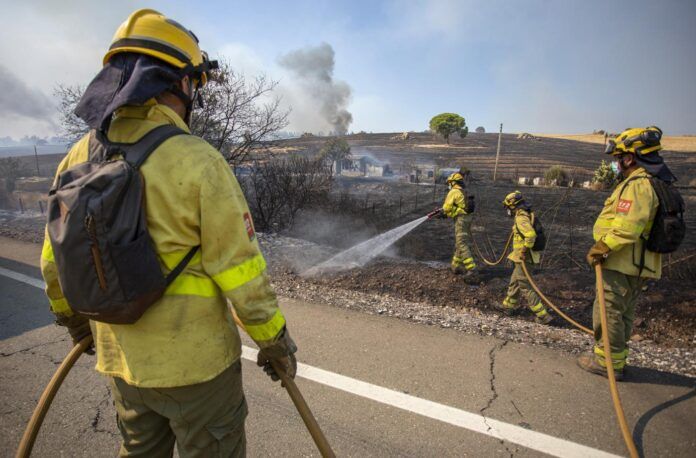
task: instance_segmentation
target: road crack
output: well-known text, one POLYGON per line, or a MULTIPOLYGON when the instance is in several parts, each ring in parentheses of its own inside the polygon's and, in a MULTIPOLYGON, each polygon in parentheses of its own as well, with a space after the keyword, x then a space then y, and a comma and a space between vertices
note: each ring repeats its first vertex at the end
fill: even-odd
POLYGON ((106 390, 106 395, 102 399, 97 405, 95 414, 90 424, 92 431, 96 433, 104 433, 113 437, 119 436, 114 432, 110 430, 99 427, 103 412, 102 411, 103 407, 108 406, 108 404, 111 399, 111 392, 109 387, 107 385, 106 390))
POLYGON ((67 341, 67 337, 63 337, 63 338, 56 340, 45 342, 19 349, 8 353, 4 352, 0 352, 0 357, 9 357, 21 353, 28 352, 31 354, 37 354, 31 350, 35 350, 34 349, 50 345, 56 343, 67 341))
MULTIPOLYGON (((486 413, 493 405, 499 396, 496 385, 496 377, 495 370, 497 353, 501 350, 508 344, 508 340, 504 340, 490 348, 489 355, 489 383, 491 395, 488 399, 486 405, 479 411, 482 416, 487 427, 487 431, 490 431, 494 428, 488 423, 488 419, 486 413)), ((510 457, 513 457, 515 453, 520 450, 516 446, 514 450, 510 448, 504 439, 499 439, 500 443, 504 446, 510 457)))

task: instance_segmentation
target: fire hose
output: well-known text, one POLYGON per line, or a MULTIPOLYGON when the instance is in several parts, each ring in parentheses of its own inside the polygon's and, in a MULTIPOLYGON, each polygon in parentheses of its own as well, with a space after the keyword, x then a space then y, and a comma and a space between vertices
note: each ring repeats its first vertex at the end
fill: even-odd
POLYGON ((608 328, 608 323, 605 300, 603 276, 601 264, 595 264, 597 298, 600 306, 600 313, 602 332, 602 339, 608 380, 614 408, 624 441, 628 449, 631 458, 638 458, 639 455, 628 426, 620 399, 611 356, 611 349, 607 330, 608 328), (608 356, 609 362, 606 363, 608 356))
MULTIPOLYGON (((283 385, 286 389, 291 399, 321 454, 325 458, 335 458, 335 454, 320 427, 317 421, 293 379, 288 376, 284 369, 272 360, 270 362, 274 370, 279 377, 283 385)), ((238 327, 245 329, 244 325, 233 311, 233 318, 238 327)))
POLYGON ((65 378, 77 360, 89 347, 92 343, 93 339, 91 335, 84 338, 77 344, 72 349, 57 369, 41 396, 28 423, 19 445, 15 458, 26 458, 30 456, 32 450, 40 428, 55 396, 65 378))
MULTIPOLYGON (((629 429, 623 408, 620 399, 614 371, 613 363, 606 364, 608 381, 613 405, 621 433, 631 458, 639 458, 638 452, 629 429)), ((609 359, 611 362, 611 349, 608 334, 605 330, 608 328, 607 321, 606 307, 603 283, 603 275, 600 263, 595 266, 597 296, 600 308, 600 314, 602 333, 602 344, 605 355, 609 355, 609 359)), ((534 290, 545 303, 568 322, 587 334, 594 335, 593 331, 575 321, 564 313, 544 295, 532 278, 528 270, 525 262, 520 262, 521 266, 527 279, 534 290)), ((479 256, 487 265, 495 265, 501 262, 508 249, 512 236, 512 232, 511 235, 501 257, 495 262, 490 262, 482 256, 474 239, 473 244, 479 256)))
POLYGON ((491 261, 485 258, 478 246, 478 245, 473 237, 472 238, 474 248, 477 254, 482 261, 486 264, 490 266, 494 266, 499 264, 503 261, 512 241, 513 237, 513 232, 511 232, 509 236, 505 246, 499 258, 495 261, 491 261))
MULTIPOLYGON (((41 396, 28 423, 17 450, 15 458, 26 458, 30 456, 41 426, 54 398, 65 378, 81 355, 87 350, 94 340, 90 334, 75 345, 57 369, 41 396)), ((280 378, 317 446, 322 456, 326 458, 336 458, 334 453, 294 380, 288 377, 283 368, 271 361, 274 369, 280 378)), ((235 322, 243 329, 243 324, 234 314, 235 322)))

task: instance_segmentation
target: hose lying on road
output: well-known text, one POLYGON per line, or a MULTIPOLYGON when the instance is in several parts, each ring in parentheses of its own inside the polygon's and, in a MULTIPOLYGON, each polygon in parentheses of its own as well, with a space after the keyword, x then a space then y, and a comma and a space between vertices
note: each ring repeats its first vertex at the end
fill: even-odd
POLYGON ((477 254, 482 261, 486 264, 490 266, 494 266, 499 264, 502 262, 506 255, 513 238, 513 233, 511 232, 506 243, 505 247, 502 252, 499 258, 495 261, 491 261, 485 258, 475 240, 472 235, 472 240, 474 248, 477 254))
MULTIPOLYGON (((307 428, 321 454, 325 458, 335 458, 335 455, 329 443, 296 384, 292 378, 288 377, 284 369, 279 366, 278 364, 271 360, 272 367, 281 380, 282 384, 286 389, 291 399, 307 428)), ((240 328, 245 329, 243 324, 234 311, 233 316, 235 322, 240 328)))
POLYGON ((55 396, 65 378, 75 363, 79 358, 89 347, 92 343, 93 339, 90 334, 75 345, 57 369, 41 396, 33 413, 28 423, 20 443, 16 454, 16 458, 26 458, 30 456, 40 428, 55 396))
POLYGON ((622 435, 628 449, 631 458, 638 458, 639 456, 631 434, 629 430, 621 402, 619 396, 611 355, 611 349, 607 329, 607 318, 603 282, 603 276, 601 264, 595 265, 596 281, 596 287, 600 308, 600 312, 602 331, 602 339, 609 385, 613 403, 622 435))
POLYGON ((528 270, 525 262, 522 262, 521 265, 525 275, 533 289, 546 304, 554 310, 557 314, 576 327, 587 334, 594 335, 594 332, 590 329, 580 324, 571 318, 563 312, 544 295, 539 288, 531 276, 528 270))

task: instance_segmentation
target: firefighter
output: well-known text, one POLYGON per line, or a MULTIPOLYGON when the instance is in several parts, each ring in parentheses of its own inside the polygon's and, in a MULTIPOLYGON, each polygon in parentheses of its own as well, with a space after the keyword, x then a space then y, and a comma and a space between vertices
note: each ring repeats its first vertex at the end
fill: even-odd
MULTIPOLYGON (((223 156, 204 140, 193 135, 179 135, 166 140, 140 169, 144 179, 146 217, 151 240, 164 274, 172 270, 193 247, 201 247, 159 300, 134 324, 116 325, 91 321, 74 313, 62 293, 51 244, 47 237, 42 252, 42 270, 52 311, 76 342, 92 333, 96 352, 96 370, 109 377, 122 439, 120 456, 172 456, 175 442, 180 456, 244 456, 246 444, 244 425, 248 409, 242 387, 240 336, 227 301, 231 303, 249 335, 260 347, 258 363, 275 380, 279 379, 269 362, 277 362, 293 378, 296 370, 295 345, 287 331, 285 320, 271 287, 246 202, 239 185, 223 156)), ((144 9, 133 12, 117 30, 100 71, 87 88, 75 111, 91 128, 105 133, 111 142, 133 143, 158 126, 173 125, 188 133, 191 111, 199 89, 205 85, 212 65, 200 48, 195 35, 174 21, 153 10, 144 9)), ((73 165, 88 161, 91 133, 78 140, 58 167, 57 175, 73 165)))
POLYGON ((447 183, 450 189, 442 206, 442 212, 444 216, 454 219, 455 235, 455 249, 451 263, 451 269, 454 274, 464 274, 466 279, 475 280, 478 278, 477 267, 470 248, 471 238, 471 234, 470 230, 473 217, 465 189, 464 178, 461 173, 456 172, 447 177, 447 183))
POLYGON ((514 191, 505 197, 503 204, 507 211, 508 216, 513 217, 514 221, 512 229, 513 233, 513 250, 507 258, 514 263, 514 269, 511 276, 506 297, 501 304, 495 304, 496 308, 511 316, 519 307, 520 295, 524 294, 529 308, 534 313, 536 322, 542 324, 549 324, 553 319, 540 299, 534 291, 525 275, 521 265, 524 262, 529 270, 540 261, 540 253, 532 249, 538 236, 534 228, 534 214, 531 207, 520 191, 514 191))
MULTIPOLYGON (((636 301, 647 279, 659 279, 661 275, 661 254, 646 249, 646 242, 654 221, 659 202, 658 198, 649 180, 651 176, 670 183, 676 179, 658 153, 662 148, 660 143, 662 132, 659 128, 653 126, 645 128, 631 128, 621 133, 616 139, 607 142, 606 153, 612 155, 614 159, 612 166, 621 180, 606 202, 593 227, 594 244, 587 254, 587 261, 592 265, 601 264, 607 316, 608 335, 611 347, 611 359, 617 380, 623 379, 628 353, 627 343, 631 335, 636 301)), ((593 323, 595 342, 594 350, 578 357, 578 365, 583 369, 606 377, 607 354, 603 351, 600 306, 596 297, 593 308, 593 323)))

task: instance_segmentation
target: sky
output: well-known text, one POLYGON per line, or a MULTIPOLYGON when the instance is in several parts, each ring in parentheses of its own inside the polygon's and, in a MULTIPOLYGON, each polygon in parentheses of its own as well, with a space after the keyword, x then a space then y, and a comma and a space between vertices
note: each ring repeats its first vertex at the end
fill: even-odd
POLYGON ((427 130, 429 118, 441 112, 454 112, 464 116, 470 129, 480 126, 494 132, 502 122, 505 132, 586 133, 600 128, 615 132, 631 126, 659 125, 667 134, 696 134, 696 0, 632 1, 509 0, 467 1, 444 0, 328 1, 181 1, 23 0, 1 0, 0 37, 0 136, 53 135, 57 128, 53 90, 57 84, 87 84, 96 73, 116 28, 135 9, 146 7, 156 9, 193 30, 211 56, 227 58, 235 69, 251 77, 263 73, 279 82, 277 94, 291 111, 288 131, 326 131, 329 125, 316 115, 318 109, 306 87, 282 63, 287 54, 329 45, 334 53, 333 82, 350 88, 346 107, 353 119, 348 131, 397 132, 427 130))

